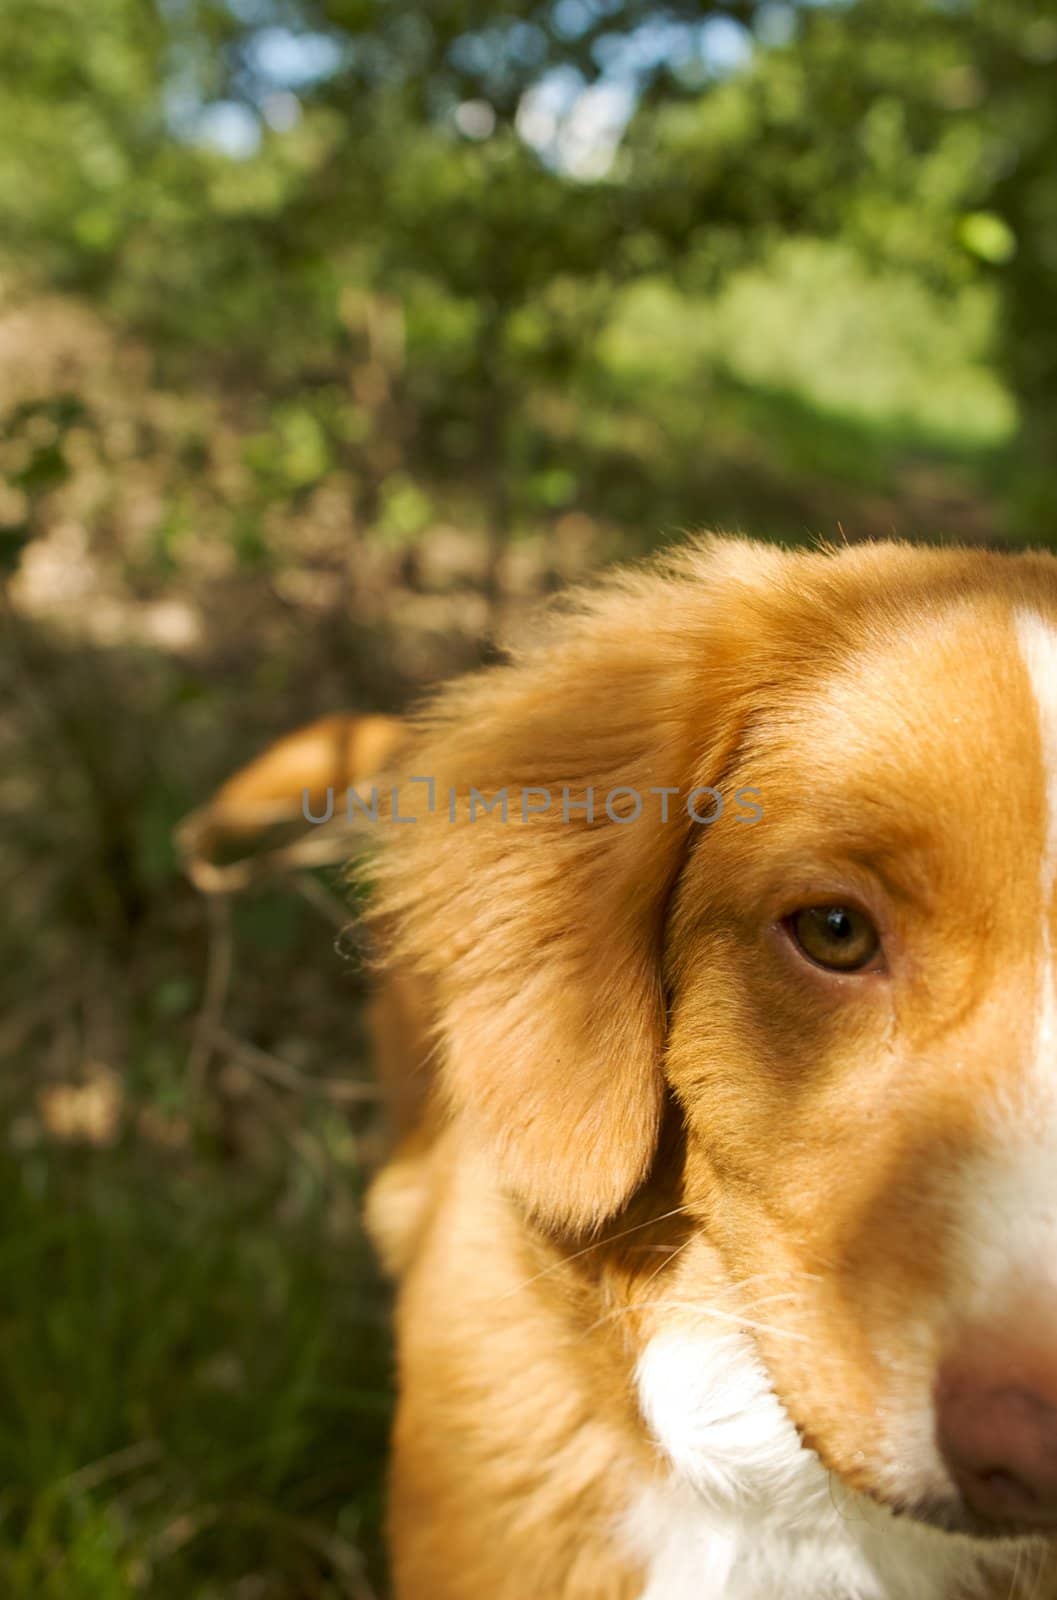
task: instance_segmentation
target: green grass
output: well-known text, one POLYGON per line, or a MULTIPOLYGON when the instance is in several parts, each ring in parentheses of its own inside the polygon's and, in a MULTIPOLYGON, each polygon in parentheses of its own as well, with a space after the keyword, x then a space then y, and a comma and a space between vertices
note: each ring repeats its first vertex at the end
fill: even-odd
POLYGON ((366 1569, 377 1569, 380 1481, 389 1407, 388 1348, 382 1295, 358 1240, 332 1238, 322 1206, 301 1206, 297 1222, 283 1221, 283 1193, 202 1156, 163 1172, 135 1146, 86 1153, 40 1147, 0 1161, 0 1590, 8 1600, 292 1600, 375 1595, 366 1569))

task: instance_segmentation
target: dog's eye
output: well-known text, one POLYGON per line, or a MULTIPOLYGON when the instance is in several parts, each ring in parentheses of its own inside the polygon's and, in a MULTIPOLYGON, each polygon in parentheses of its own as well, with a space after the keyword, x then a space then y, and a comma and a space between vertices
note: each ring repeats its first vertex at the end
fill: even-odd
POLYGON ((867 966, 880 951, 879 935, 869 918, 856 909, 841 905, 827 905, 803 909, 793 914, 787 921, 793 938, 800 949, 811 961, 824 968, 840 972, 856 972, 867 966))

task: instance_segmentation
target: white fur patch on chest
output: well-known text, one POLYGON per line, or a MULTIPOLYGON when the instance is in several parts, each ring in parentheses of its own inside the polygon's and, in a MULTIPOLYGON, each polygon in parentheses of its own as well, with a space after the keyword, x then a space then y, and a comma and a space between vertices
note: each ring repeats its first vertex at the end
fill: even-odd
POLYGON ((668 1484, 645 1486, 629 1511, 625 1531, 632 1552, 648 1571, 641 1600, 947 1600, 979 1592, 975 1586, 999 1562, 1011 1572, 1011 1557, 894 1516, 840 1484, 804 1445, 773 1392, 754 1348, 743 1333, 713 1335, 682 1329, 655 1336, 638 1365, 637 1382, 642 1413, 672 1471, 668 1484))

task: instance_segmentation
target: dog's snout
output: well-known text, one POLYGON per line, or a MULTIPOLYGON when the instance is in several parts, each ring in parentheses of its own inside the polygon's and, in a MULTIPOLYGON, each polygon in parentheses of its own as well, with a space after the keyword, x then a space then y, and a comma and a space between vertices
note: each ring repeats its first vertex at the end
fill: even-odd
POLYGON ((1049 1318, 1050 1350, 1035 1340, 1028 1346, 1012 1332, 1001 1337, 978 1332, 965 1337, 940 1369, 936 1390, 936 1422, 938 1447, 965 1502, 976 1515, 991 1523, 1057 1527, 1057 1317, 1049 1318))

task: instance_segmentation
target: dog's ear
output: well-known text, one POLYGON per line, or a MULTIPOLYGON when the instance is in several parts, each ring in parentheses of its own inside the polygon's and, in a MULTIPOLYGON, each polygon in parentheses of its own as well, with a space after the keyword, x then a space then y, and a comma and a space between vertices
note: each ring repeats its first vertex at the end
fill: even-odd
POLYGON ((767 547, 712 540, 668 570, 633 575, 588 596, 533 653, 452 687, 421 720, 397 806, 418 820, 389 828, 378 867, 380 924, 391 935, 394 958, 408 960, 434 985, 444 1055, 440 1078, 457 1116, 470 1119, 496 1154, 502 1184, 549 1226, 580 1230, 596 1226, 627 1200, 648 1171, 661 1118, 666 1011, 660 958, 667 901, 694 826, 685 807, 689 788, 716 782, 736 743, 743 635, 765 583, 789 558, 767 547))

